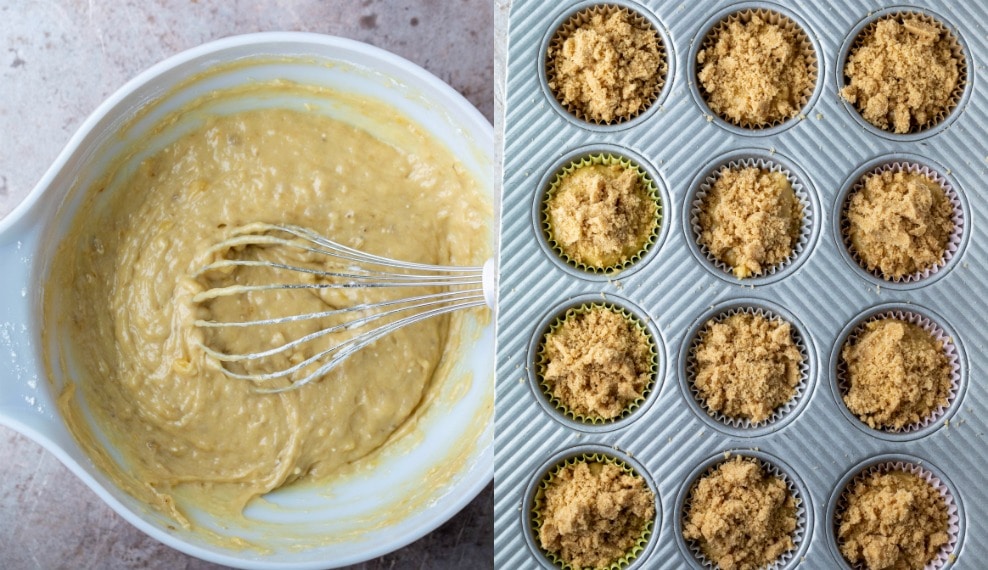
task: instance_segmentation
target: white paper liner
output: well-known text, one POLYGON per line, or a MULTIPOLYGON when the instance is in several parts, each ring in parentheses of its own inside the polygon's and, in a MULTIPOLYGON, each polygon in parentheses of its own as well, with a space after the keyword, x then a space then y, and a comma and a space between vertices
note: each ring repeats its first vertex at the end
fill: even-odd
POLYGON ((801 229, 791 254, 785 259, 776 265, 764 268, 760 273, 753 274, 742 281, 774 275, 787 269, 801 253, 807 249, 811 234, 815 214, 808 191, 790 170, 778 163, 765 158, 746 158, 731 161, 717 167, 706 175, 700 184, 691 202, 690 223, 693 238, 701 253, 709 263, 719 270, 733 277, 733 267, 718 259, 700 239, 703 229, 699 221, 699 216, 708 192, 725 170, 738 170, 752 167, 771 172, 779 172, 785 175, 802 207, 801 229))
MULTIPOLYGON (((794 32, 798 42, 798 46, 805 54, 809 56, 808 71, 811 81, 809 86, 802 96, 796 111, 792 116, 779 118, 770 122, 760 123, 751 123, 744 121, 738 121, 718 113, 719 117, 729 123, 745 129, 760 130, 774 127, 795 119, 810 100, 817 82, 816 78, 819 72, 819 59, 806 31, 796 22, 784 14, 775 11, 762 8, 750 8, 733 12, 711 27, 703 39, 700 51, 712 47, 719 36, 727 28, 730 23, 741 21, 746 24, 752 17, 756 15, 766 22, 794 32)), ((698 79, 694 78, 699 92, 708 106, 707 100, 708 94, 698 79)), ((699 72, 699 64, 696 71, 699 72)))
POLYGON ((686 380, 690 393, 695 401, 705 413, 717 422, 732 428, 745 429, 757 429, 779 421, 791 413, 800 400, 805 394, 809 385, 809 359, 805 341, 795 325, 768 309, 760 307, 745 306, 728 309, 714 317, 698 329, 697 333, 690 341, 690 348, 686 366, 686 380), (747 418, 734 418, 717 411, 711 410, 695 385, 696 369, 695 351, 699 348, 701 338, 711 322, 719 323, 736 314, 743 314, 760 316, 770 320, 789 322, 794 342, 802 358, 799 368, 800 378, 793 395, 788 401, 778 406, 767 419, 755 423, 747 418))
MULTIPOLYGON (((956 346, 949 335, 933 320, 919 313, 897 310, 891 310, 875 314, 856 325, 842 345, 836 368, 837 384, 841 397, 841 404, 847 407, 843 400, 850 388, 847 364, 842 355, 843 347, 855 342, 867 323, 890 318, 901 320, 919 326, 931 334, 937 341, 942 343, 944 352, 951 368, 950 385, 947 395, 947 405, 938 407, 925 419, 898 429, 892 428, 869 428, 888 433, 905 434, 917 432, 939 422, 956 400, 960 385, 960 361, 956 346)), ((851 411, 852 416, 858 416, 851 411)))
POLYGON ((594 302, 568 308, 550 322, 549 329, 542 334, 535 357, 536 376, 538 387, 557 413, 574 421, 590 425, 607 425, 624 419, 635 413, 652 394, 658 382, 658 354, 655 340, 649 330, 634 313, 618 305, 608 302, 594 302), (544 381, 544 374, 546 363, 544 352, 546 338, 568 319, 576 315, 588 312, 596 308, 606 309, 617 313, 629 321, 644 334, 649 344, 651 360, 650 364, 651 376, 640 397, 626 406, 622 413, 612 418, 604 418, 580 414, 572 410, 552 394, 549 388, 544 381))
MULTIPOLYGON (((940 550, 936 558, 925 566, 923 570, 939 570, 951 562, 950 558, 954 551, 958 540, 960 512, 950 489, 932 472, 915 463, 899 461, 889 461, 871 466, 857 475, 845 486, 836 502, 833 520, 834 524, 833 532, 840 552, 840 542, 838 532, 842 516, 847 507, 850 490, 864 478, 876 472, 884 474, 896 471, 910 473, 920 477, 935 488, 940 494, 944 501, 947 508, 948 524, 948 541, 940 550)), ((867 570, 864 564, 859 563, 852 566, 845 558, 844 561, 854 570, 867 570)))
POLYGON ((919 164, 901 161, 897 161, 882 165, 864 174, 858 179, 844 198, 840 213, 840 228, 842 241, 850 257, 865 271, 881 280, 904 284, 917 282, 936 274, 952 259, 959 249, 965 227, 965 215, 957 192, 949 181, 936 170, 919 164), (887 276, 878 268, 870 270, 854 249, 850 237, 850 224, 847 215, 851 197, 863 188, 865 179, 886 171, 897 172, 906 172, 925 176, 943 189, 953 209, 952 218, 954 227, 948 239, 945 252, 940 262, 922 271, 898 277, 887 276))
MULTIPOLYGON (((914 134, 932 129, 940 125, 949 117, 958 110, 958 105, 962 97, 968 81, 968 64, 966 56, 955 31, 929 13, 916 9, 912 10, 895 11, 877 18, 861 29, 853 41, 844 64, 845 68, 853 53, 863 45, 864 38, 873 32, 879 22, 911 16, 917 17, 926 23, 934 25, 952 41, 951 50, 953 55, 959 60, 958 81, 944 110, 939 113, 932 119, 922 124, 914 126, 906 133, 895 133, 890 129, 883 129, 873 124, 862 116, 856 104, 852 105, 863 121, 877 128, 893 134, 914 134)), ((845 87, 851 83, 843 69, 845 87)))
MULTIPOLYGON (((793 547, 773 562, 761 568, 760 570, 780 570, 788 565, 799 550, 805 537, 807 514, 805 501, 801 495, 791 475, 774 464, 762 458, 745 455, 741 453, 736 454, 732 453, 722 461, 718 461, 699 475, 690 484, 690 490, 684 504, 681 518, 684 522, 688 515, 690 499, 695 485, 702 479, 712 474, 720 465, 736 456, 753 459, 757 461, 759 465, 768 475, 782 479, 796 503, 796 528, 792 533, 793 547)), ((686 540, 687 547, 697 562, 705 568, 716 569, 720 567, 706 557, 697 541, 686 540)), ((680 528, 676 530, 681 534, 684 529, 680 528)))
POLYGON ((626 122, 639 116, 656 103, 665 87, 668 73, 667 50, 662 37, 655 28, 651 21, 635 10, 621 4, 600 3, 589 7, 572 14, 555 32, 549 42, 546 58, 546 87, 560 105, 568 112, 581 121, 598 125, 614 125, 626 122), (591 20, 594 15, 609 15, 615 12, 624 12, 630 16, 633 24, 642 29, 652 30, 656 38, 660 60, 659 73, 654 90, 648 100, 634 112, 627 115, 619 116, 609 121, 587 116, 582 109, 565 103, 550 84, 557 78, 553 59, 549 54, 560 49, 567 38, 583 24, 591 20))

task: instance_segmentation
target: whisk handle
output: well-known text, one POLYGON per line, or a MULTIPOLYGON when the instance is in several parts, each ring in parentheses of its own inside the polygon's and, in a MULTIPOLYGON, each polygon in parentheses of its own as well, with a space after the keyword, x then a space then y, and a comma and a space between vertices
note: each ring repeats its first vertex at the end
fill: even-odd
POLYGON ((485 303, 493 312, 496 308, 497 286, 498 279, 496 259, 492 258, 486 261, 483 266, 482 277, 482 283, 485 303))

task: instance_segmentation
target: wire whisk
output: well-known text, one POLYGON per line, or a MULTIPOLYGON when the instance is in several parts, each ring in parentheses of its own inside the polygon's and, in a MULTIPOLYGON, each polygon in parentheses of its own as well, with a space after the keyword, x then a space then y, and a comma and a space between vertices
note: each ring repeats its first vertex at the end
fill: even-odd
POLYGON ((191 275, 205 287, 191 299, 202 317, 194 321, 202 333, 201 347, 229 377, 253 382, 256 391, 274 393, 297 389, 324 376, 353 354, 387 335, 409 325, 455 311, 488 305, 493 310, 496 285, 495 260, 489 260, 481 267, 454 267, 406 262, 370 254, 340 244, 301 226, 252 223, 235 229, 228 238, 212 246, 204 255, 212 261, 191 275), (286 315, 270 314, 287 301, 286 294, 316 299, 305 307, 318 306, 326 309, 286 315), (256 350, 257 339, 266 339, 267 348, 256 350), (236 315, 228 320, 215 318, 215 314, 236 315))

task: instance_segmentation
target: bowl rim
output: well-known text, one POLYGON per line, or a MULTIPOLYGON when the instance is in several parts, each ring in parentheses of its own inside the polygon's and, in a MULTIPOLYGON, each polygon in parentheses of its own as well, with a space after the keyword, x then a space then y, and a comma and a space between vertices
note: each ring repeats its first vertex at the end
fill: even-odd
MULTIPOLYGON (((6 216, 0 219, 0 241, 16 238, 35 222, 48 189, 78 151, 85 140, 108 115, 112 115, 123 101, 149 83, 173 69, 224 51, 255 47, 262 56, 265 46, 288 44, 338 49, 343 59, 351 53, 380 62, 382 66, 400 68, 422 84, 423 91, 455 105, 457 112, 473 130, 483 134, 483 148, 495 146, 493 125, 464 96, 429 71, 399 55, 360 41, 324 34, 305 32, 276 31, 235 35, 208 42, 173 55, 142 71, 110 95, 84 120, 28 195, 6 216)), ((167 546, 206 561, 242 568, 263 569, 315 569, 357 563, 398 550, 430 533, 458 513, 493 480, 493 461, 479 467, 479 475, 466 481, 461 492, 444 494, 446 506, 431 519, 389 542, 384 549, 376 548, 368 553, 372 556, 338 560, 285 561, 265 559, 252 550, 243 550, 244 557, 230 555, 228 549, 219 550, 209 549, 168 533, 147 521, 119 500, 85 469, 52 435, 44 430, 44 422, 38 423, 14 415, 8 416, 0 411, 0 425, 5 425, 33 440, 49 451, 105 503, 136 528, 167 546)), ((477 455, 482 456, 493 449, 493 441, 479 444, 477 455)), ((233 60, 220 59, 209 63, 210 67, 221 66, 233 60)), ((48 411, 46 420, 60 424, 58 416, 48 411)), ((495 223, 499 215, 495 191, 494 201, 495 223)), ((39 366, 39 375, 43 375, 43 366, 39 366)), ((492 429, 493 417, 486 431, 492 429)), ((78 445, 73 437, 71 444, 78 445)))

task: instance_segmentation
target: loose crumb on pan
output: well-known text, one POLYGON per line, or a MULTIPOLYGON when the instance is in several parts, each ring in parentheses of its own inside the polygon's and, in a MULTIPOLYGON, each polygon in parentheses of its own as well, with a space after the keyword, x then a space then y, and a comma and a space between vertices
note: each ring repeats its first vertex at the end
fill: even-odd
POLYGON ((711 321, 707 323, 694 354, 696 371, 693 383, 700 397, 708 409, 731 418, 744 418, 754 422, 765 421, 780 406, 792 399, 801 378, 800 366, 803 358, 794 341, 790 323, 777 318, 770 319, 758 314, 737 313, 719 321, 711 321))
POLYGON ((699 81, 709 108, 726 120, 744 127, 762 127, 782 122, 795 116, 807 101, 814 85, 812 71, 815 66, 815 59, 811 50, 807 48, 800 29, 790 20, 773 12, 768 18, 777 22, 768 21, 759 14, 753 14, 747 22, 737 18, 713 29, 711 35, 697 55, 699 81))
POLYGON ((565 255, 575 262, 599 269, 620 266, 645 249, 656 224, 658 207, 648 190, 637 169, 619 164, 591 164, 579 167, 563 176, 548 198, 546 206, 550 235, 565 255))
POLYGON ((542 355, 545 359, 545 367, 542 380, 551 394, 566 409, 582 416, 610 420, 621 415, 635 402, 642 398, 652 378, 652 354, 650 342, 644 331, 627 317, 616 311, 602 306, 595 306, 586 311, 573 313, 557 328, 545 336, 542 355))
POLYGON ((564 467, 552 477, 544 493, 544 500, 541 509, 542 523, 539 529, 539 541, 543 549, 555 554, 574 568, 606 568, 627 555, 643 537, 649 522, 655 521, 655 496, 642 477, 626 471, 617 465, 601 461, 581 461, 564 467))
POLYGON ((887 473, 873 472, 855 483, 847 496, 846 508, 839 515, 838 539, 842 555, 852 564, 862 564, 869 570, 901 569, 921 570, 936 558, 941 548, 949 542, 947 506, 940 492, 918 475, 902 471, 893 471, 887 473))
POLYGON ((963 62, 956 50, 956 40, 945 26, 934 20, 915 15, 889 17, 878 22, 855 41, 844 70, 847 82, 841 91, 841 96, 854 105, 865 120, 879 128, 901 134, 928 128, 949 112, 957 102, 956 90, 960 85, 963 62))
POLYGON ((922 422, 938 409, 947 406, 951 379, 951 366, 940 341, 922 327, 899 319, 888 318, 865 323, 863 332, 842 348, 841 356, 847 366, 848 389, 843 398, 849 410, 870 427, 877 429, 899 429, 922 422))
POLYGON ((954 208, 942 187, 926 175, 915 172, 886 170, 866 176, 861 188, 852 195, 847 208, 848 236, 854 251, 869 271, 879 270, 886 277, 897 278, 925 271, 941 263, 947 250, 949 238, 954 230, 953 214, 954 208))
POLYGON ((688 541, 695 541, 706 558, 723 570, 753 570, 767 566, 795 547, 793 537, 797 526, 796 501, 783 480, 768 473, 752 458, 735 457, 722 463, 712 472, 702 477, 691 491, 686 507, 687 511, 683 525, 683 536, 688 541))
POLYGON ((733 268, 734 275, 741 279, 760 274, 791 257, 801 232, 803 208, 785 174, 754 167, 736 169, 724 167, 701 201, 698 218, 700 229, 699 242, 717 259, 733 268))
POLYGON ((578 22, 574 30, 566 30, 567 23, 558 33, 566 37, 562 42, 554 42, 548 49, 547 66, 549 73, 548 85, 562 105, 591 121, 609 123, 635 116, 654 101, 663 84, 666 66, 658 35, 647 21, 623 8, 605 6, 593 12, 586 11, 578 13, 570 20, 578 22))

